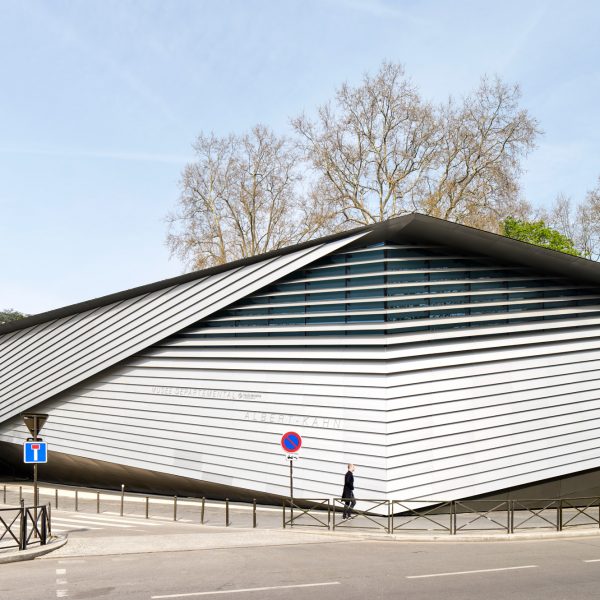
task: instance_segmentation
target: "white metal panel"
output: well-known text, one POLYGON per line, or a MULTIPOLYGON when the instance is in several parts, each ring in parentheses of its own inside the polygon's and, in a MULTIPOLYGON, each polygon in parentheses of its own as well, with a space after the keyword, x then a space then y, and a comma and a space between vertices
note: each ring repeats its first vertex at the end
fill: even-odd
POLYGON ((87 378, 151 344, 175 332, 300 267, 357 239, 360 235, 320 245, 172 287, 52 322, 31 327, 18 336, 9 333, 0 337, 0 352, 4 352, 0 370, 0 420, 8 419, 15 414, 87 378))

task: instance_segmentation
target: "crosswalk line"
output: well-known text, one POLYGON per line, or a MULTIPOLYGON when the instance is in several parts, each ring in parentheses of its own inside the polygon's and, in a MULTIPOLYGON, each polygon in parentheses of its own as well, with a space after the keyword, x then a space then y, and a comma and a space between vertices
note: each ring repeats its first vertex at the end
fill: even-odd
POLYGON ((116 513, 96 513, 92 514, 78 513, 59 513, 65 515, 65 518, 83 518, 96 520, 100 522, 113 523, 113 522, 127 524, 137 526, 160 527, 161 523, 152 522, 144 518, 135 518, 121 517, 116 513))
POLYGON ((81 530, 88 531, 97 530, 101 530, 104 528, 97 528, 91 527, 82 526, 78 527, 66 528, 56 527, 52 527, 52 533, 55 534, 68 533, 81 530))
POLYGON ((87 525, 96 526, 103 526, 108 527, 125 528, 129 529, 134 528, 134 526, 125 524, 115 523, 107 521, 100 521, 93 519, 88 519, 82 518, 78 519, 58 517, 52 516, 52 523, 56 523, 64 525, 77 526, 83 526, 87 525))
POLYGON ((92 526, 82 522, 80 523, 56 522, 53 518, 52 523, 52 531, 57 532, 66 528, 74 529, 75 528, 83 528, 91 530, 99 530, 103 529, 102 527, 92 526))

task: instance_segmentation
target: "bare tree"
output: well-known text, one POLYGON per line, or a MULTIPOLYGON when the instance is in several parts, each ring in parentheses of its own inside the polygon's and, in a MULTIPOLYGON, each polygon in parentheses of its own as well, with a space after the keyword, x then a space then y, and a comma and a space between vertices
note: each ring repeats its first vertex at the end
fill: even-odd
POLYGON ((245 135, 221 137, 201 134, 194 145, 196 161, 185 166, 181 181, 181 193, 176 211, 168 216, 170 230, 167 241, 172 253, 177 254, 193 268, 202 268, 265 252, 299 242, 326 230, 329 212, 324 202, 306 201, 302 194, 300 163, 297 149, 288 139, 276 135, 266 127, 258 125, 245 135))
POLYGON ((595 260, 600 259, 600 177, 596 187, 588 192, 584 201, 578 204, 573 202, 571 198, 561 193, 557 196, 553 205, 545 214, 545 218, 550 225, 573 240, 575 246, 585 257, 595 260))
POLYGON ((366 74, 361 85, 353 88, 345 84, 337 91, 335 102, 319 108, 315 120, 302 115, 291 122, 301 138, 306 155, 319 177, 320 191, 348 224, 368 224, 415 210, 447 219, 495 230, 503 217, 528 211, 519 198, 520 161, 533 147, 539 131, 535 120, 517 104, 521 94, 517 86, 510 87, 497 79, 490 81, 484 78, 476 91, 459 103, 451 99, 443 107, 435 107, 423 101, 415 88, 406 78, 401 64, 384 63, 374 78, 366 74))
POLYGON ((366 75, 361 86, 353 88, 344 83, 335 95, 335 105, 329 104, 320 107, 315 121, 304 115, 292 120, 292 124, 301 137, 303 148, 318 176, 320 191, 343 217, 344 221, 351 224, 369 224, 410 211, 425 184, 424 180, 434 164, 441 137, 432 107, 422 101, 414 86, 405 79, 402 65, 385 63, 374 77, 366 75))
POLYGON ((486 229, 497 230, 499 224, 506 216, 527 214, 530 208, 520 199, 519 192, 520 162, 534 146, 539 130, 536 122, 524 109, 519 109, 518 102, 520 95, 518 86, 509 86, 498 79, 489 80, 484 77, 475 91, 458 103, 451 99, 440 110, 441 141, 436 168, 427 179, 430 185, 417 204, 417 209, 431 215, 486 229))

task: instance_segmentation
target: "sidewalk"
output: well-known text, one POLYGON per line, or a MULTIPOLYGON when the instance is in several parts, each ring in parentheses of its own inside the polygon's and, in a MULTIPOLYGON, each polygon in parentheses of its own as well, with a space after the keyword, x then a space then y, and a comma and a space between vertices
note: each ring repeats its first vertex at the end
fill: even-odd
MULTIPOLYGON (((361 516, 349 522, 342 523, 336 518, 336 530, 327 530, 328 512, 314 513, 321 521, 304 514, 292 527, 283 528, 282 507, 258 506, 254 514, 252 505, 230 504, 228 512, 223 502, 205 501, 203 511, 200 499, 180 499, 126 495, 123 504, 119 493, 61 487, 58 491, 59 510, 55 509, 57 497, 56 489, 42 484, 40 496, 41 503, 52 504, 53 525, 57 530, 70 536, 67 545, 65 537, 51 545, 22 552, 0 552, 0 563, 10 560, 26 560, 44 554, 44 558, 167 552, 227 548, 374 541, 413 543, 434 542, 438 543, 495 542, 562 539, 600 536, 600 528, 597 521, 586 522, 583 514, 565 515, 579 526, 560 531, 552 530, 552 511, 531 516, 519 515, 527 524, 516 533, 506 534, 505 515, 492 513, 474 520, 477 529, 467 529, 465 523, 472 515, 461 515, 461 530, 455 536, 444 530, 447 515, 431 515, 432 519, 421 524, 421 529, 416 531, 397 530, 390 534, 381 526, 387 521, 383 517, 378 521, 361 516), (79 527, 70 529, 68 523, 75 521, 79 527), (226 515, 231 526, 224 527, 226 515), (256 528, 252 527, 255 514, 256 528)), ((28 504, 32 499, 31 486, 26 482, 21 483, 7 483, 7 504, 16 506, 21 495, 28 504)), ((409 528, 412 523, 404 521, 409 528)))

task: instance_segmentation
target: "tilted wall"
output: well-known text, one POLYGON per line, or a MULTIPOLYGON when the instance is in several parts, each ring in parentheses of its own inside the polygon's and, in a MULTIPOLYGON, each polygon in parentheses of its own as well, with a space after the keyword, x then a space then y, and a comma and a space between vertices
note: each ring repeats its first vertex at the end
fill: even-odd
MULTIPOLYGON (((278 442, 282 433, 293 428, 305 437, 295 474, 296 493, 308 497, 338 496, 346 461, 357 463, 357 492, 362 497, 458 499, 600 467, 600 453, 594 440, 600 425, 600 306, 597 288, 473 256, 457 256, 451 249, 390 243, 333 254, 301 269, 155 344, 41 406, 51 414, 44 433, 57 451, 242 488, 286 495, 289 471, 278 442)), ((25 435, 16 420, 0 428, 0 439, 17 442, 25 435)))

